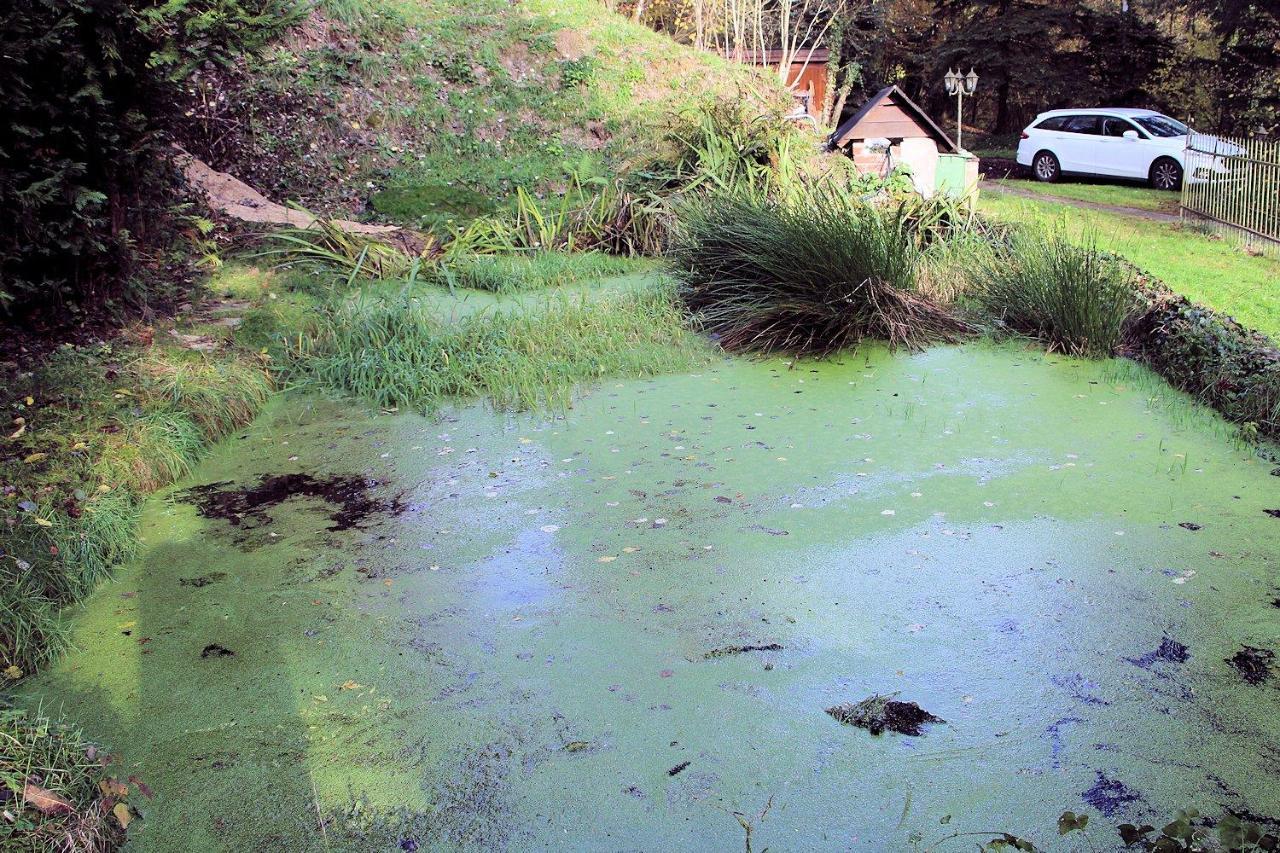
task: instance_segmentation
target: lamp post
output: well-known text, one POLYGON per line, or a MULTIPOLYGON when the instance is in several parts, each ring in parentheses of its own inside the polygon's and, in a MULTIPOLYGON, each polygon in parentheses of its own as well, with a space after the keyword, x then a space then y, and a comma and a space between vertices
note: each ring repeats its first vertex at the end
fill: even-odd
POLYGON ((952 68, 944 76, 945 91, 950 95, 955 95, 957 99, 957 112, 956 145, 957 149, 961 149, 963 97, 972 96, 976 90, 978 76, 972 68, 967 75, 962 75, 952 68))

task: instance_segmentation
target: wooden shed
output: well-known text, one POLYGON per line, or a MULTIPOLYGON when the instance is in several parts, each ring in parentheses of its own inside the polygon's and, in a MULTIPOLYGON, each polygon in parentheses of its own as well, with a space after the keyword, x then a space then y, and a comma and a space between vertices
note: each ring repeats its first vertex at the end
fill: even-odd
POLYGON ((891 85, 879 91, 838 127, 829 140, 829 148, 847 153, 861 172, 886 175, 899 166, 908 166, 917 190, 926 197, 939 188, 939 163, 942 156, 963 157, 963 153, 926 113, 896 86, 891 85))
MULTIPOLYGON (((820 120, 826 104, 830 53, 829 49, 813 47, 800 49, 792 53, 786 84, 794 94, 799 104, 808 115, 820 120)), ((764 67, 777 71, 787 59, 787 52, 782 50, 764 50, 742 53, 726 52, 725 57, 746 63, 764 67)))

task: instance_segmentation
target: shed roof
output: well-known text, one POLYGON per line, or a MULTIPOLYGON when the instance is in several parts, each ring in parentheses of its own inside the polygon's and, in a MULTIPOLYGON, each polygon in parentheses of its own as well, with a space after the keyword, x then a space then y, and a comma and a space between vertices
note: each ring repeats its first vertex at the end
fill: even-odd
POLYGON ((887 103, 892 103, 904 112, 926 135, 937 143, 941 152, 948 153, 958 153, 955 143, 926 113, 895 85, 890 85, 881 90, 866 102, 847 120, 841 124, 829 138, 828 146, 834 149, 842 146, 851 139, 858 138, 859 126, 875 108, 887 103))

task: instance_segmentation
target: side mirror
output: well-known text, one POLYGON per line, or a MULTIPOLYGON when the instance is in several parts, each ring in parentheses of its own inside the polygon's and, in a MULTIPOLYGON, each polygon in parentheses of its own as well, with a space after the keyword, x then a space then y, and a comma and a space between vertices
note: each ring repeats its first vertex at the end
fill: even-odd
POLYGON ((1124 131, 1122 135, 1124 139, 1129 140, 1135 140, 1139 139, 1139 135, 1137 131, 1132 129, 1124 131))

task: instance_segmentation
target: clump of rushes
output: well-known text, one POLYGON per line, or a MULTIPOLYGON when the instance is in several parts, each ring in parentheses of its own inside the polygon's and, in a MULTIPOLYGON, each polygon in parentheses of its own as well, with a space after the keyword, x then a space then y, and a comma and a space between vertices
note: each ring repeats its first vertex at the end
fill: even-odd
POLYGON ((969 325, 919 292, 916 286, 922 254, 903 206, 875 206, 841 190, 810 188, 783 201, 752 194, 712 196, 689 203, 683 209, 671 253, 683 300, 701 324, 729 350, 825 355, 856 345, 864 338, 884 339, 893 345, 916 349, 933 342, 956 342, 972 331, 969 325))
POLYGON ((975 283, 977 300, 1001 325, 1017 333, 1043 340, 1051 350, 1091 357, 1111 356, 1120 342, 1126 323, 1138 307, 1137 284, 1132 272, 1120 259, 1098 251, 1092 237, 1077 244, 1058 231, 1044 232, 1023 229, 1012 233, 1004 244, 974 256, 972 278, 975 283))
POLYGON ((570 404, 574 385, 610 376, 641 376, 688 368, 705 358, 705 351, 686 330, 669 291, 654 289, 587 296, 548 295, 540 304, 526 304, 519 310, 493 310, 451 322, 416 300, 365 298, 339 303, 325 316, 324 327, 297 360, 297 377, 301 382, 341 390, 380 406, 435 411, 451 397, 484 397, 501 409, 562 408, 570 404))
POLYGON ((80 732, 36 713, 27 713, 14 708, 0 710, 0 789, 6 793, 5 819, 0 821, 0 848, 9 851, 58 851, 62 853, 94 853, 116 849, 133 814, 124 798, 130 787, 107 777, 95 747, 85 742, 80 732))

